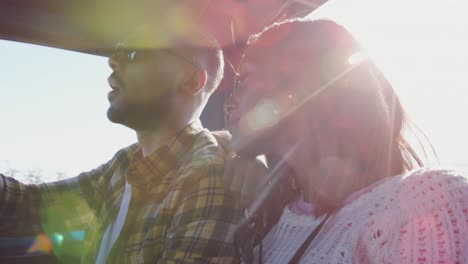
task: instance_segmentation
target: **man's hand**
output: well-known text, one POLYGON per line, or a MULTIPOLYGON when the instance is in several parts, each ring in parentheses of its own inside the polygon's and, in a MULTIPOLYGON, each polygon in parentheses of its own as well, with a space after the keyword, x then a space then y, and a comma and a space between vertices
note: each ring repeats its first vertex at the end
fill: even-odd
POLYGON ((212 133, 219 143, 227 153, 224 168, 224 178, 223 178, 225 185, 234 195, 242 207, 248 207, 256 197, 259 191, 260 185, 266 176, 268 172, 266 165, 259 159, 243 157, 237 156, 232 150, 230 146, 231 140, 231 135, 226 131, 217 131, 212 133))

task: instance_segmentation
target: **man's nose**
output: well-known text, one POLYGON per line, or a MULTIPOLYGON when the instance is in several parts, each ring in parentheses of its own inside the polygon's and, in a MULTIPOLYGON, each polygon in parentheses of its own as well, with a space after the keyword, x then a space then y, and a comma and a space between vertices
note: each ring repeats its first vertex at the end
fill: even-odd
POLYGON ((118 71, 117 72, 121 70, 122 66, 121 62, 119 62, 119 60, 115 57, 117 56, 110 56, 108 60, 108 64, 110 68, 114 71, 118 71))

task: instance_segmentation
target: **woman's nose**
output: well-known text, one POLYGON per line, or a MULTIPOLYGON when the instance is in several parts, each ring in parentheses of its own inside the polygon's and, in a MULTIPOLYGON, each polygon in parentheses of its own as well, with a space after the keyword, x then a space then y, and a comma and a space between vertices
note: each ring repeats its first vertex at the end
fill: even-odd
POLYGON ((224 104, 225 120, 225 124, 227 129, 232 133, 234 128, 236 125, 239 118, 238 100, 235 95, 231 94, 224 104))
POLYGON ((238 108, 238 101, 237 97, 233 94, 231 94, 224 104, 224 110, 225 114, 229 117, 231 117, 236 114, 235 113, 238 108))

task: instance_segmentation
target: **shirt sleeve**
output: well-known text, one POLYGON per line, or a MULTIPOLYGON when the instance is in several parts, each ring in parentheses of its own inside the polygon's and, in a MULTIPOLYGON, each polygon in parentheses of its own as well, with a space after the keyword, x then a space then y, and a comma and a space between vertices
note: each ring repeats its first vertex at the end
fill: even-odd
POLYGON ((2 175, 0 177, 0 236, 5 237, 34 236, 42 232, 48 233, 47 229, 54 229, 54 231, 63 231, 66 229, 73 230, 78 224, 82 225, 97 202, 102 194, 101 180, 101 176, 108 170, 110 161, 94 170, 83 173, 73 178, 55 182, 38 184, 24 184, 13 178, 2 175))
POLYGON ((171 263, 230 263, 234 262, 234 255, 233 236, 235 228, 233 224, 236 216, 236 211, 234 200, 230 194, 225 190, 222 179, 223 170, 222 166, 210 166, 203 169, 196 169, 191 171, 188 176, 184 176, 185 180, 181 189, 179 201, 170 227, 167 234, 162 258, 157 263, 162 264, 171 263))

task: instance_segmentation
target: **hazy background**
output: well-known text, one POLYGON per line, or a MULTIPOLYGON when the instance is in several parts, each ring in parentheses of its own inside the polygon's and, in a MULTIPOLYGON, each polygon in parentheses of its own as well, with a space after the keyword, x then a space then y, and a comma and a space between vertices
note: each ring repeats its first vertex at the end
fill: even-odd
MULTIPOLYGON (((16 178, 31 178, 31 174, 45 176, 31 181, 50 180, 69 177, 96 167, 110 159, 117 150, 134 142, 135 136, 131 130, 111 123, 106 119, 108 85, 106 80, 110 72, 106 58, 61 50, 0 40, 0 99, 0 172, 14 174, 16 178)), ((348 27, 362 43, 396 88, 412 120, 425 132, 439 155, 441 165, 448 166, 468 167, 467 151, 468 147, 468 128, 466 115, 468 111, 468 19, 463 12, 467 10, 464 1, 447 0, 442 2, 417 0, 344 0, 331 2, 312 15, 316 17, 326 17, 334 19, 348 27)))

